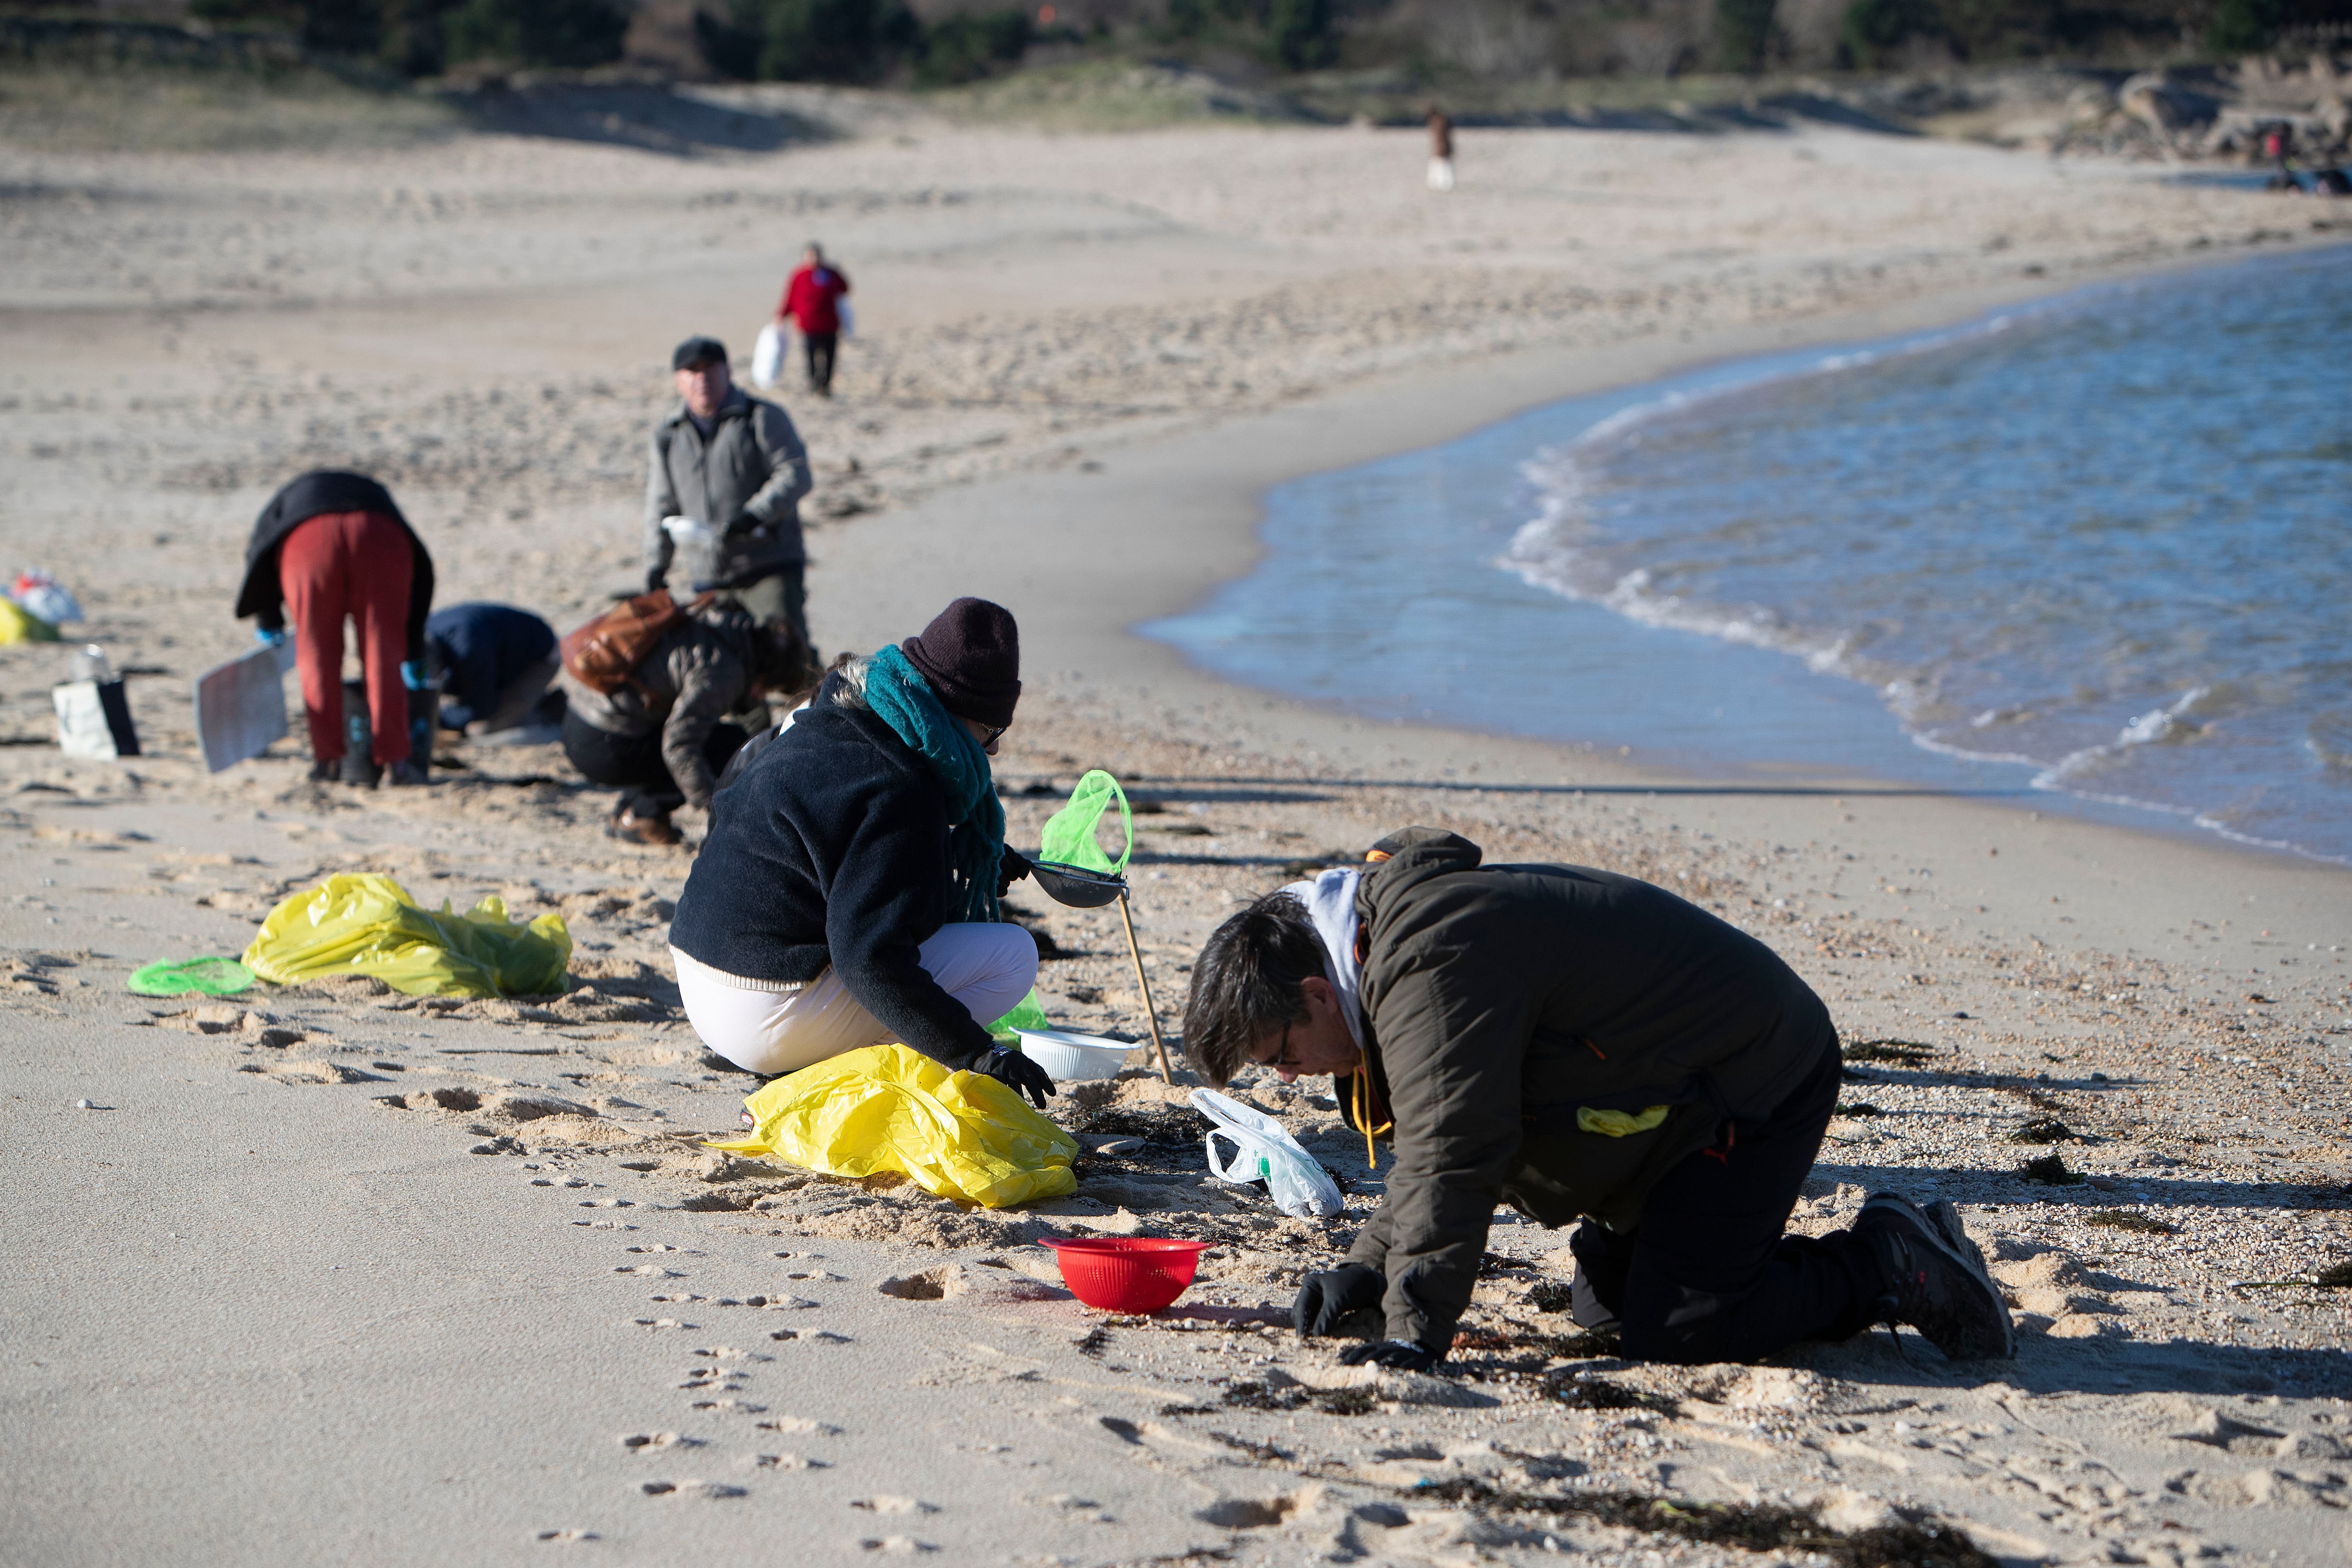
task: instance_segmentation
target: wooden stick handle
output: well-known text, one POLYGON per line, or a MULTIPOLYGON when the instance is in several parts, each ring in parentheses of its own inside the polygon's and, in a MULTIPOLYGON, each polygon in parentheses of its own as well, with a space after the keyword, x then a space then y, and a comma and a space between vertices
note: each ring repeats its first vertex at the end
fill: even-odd
POLYGON ((1118 901, 1127 937, 1139 982, 1139 986, 1146 1009, 1151 1037, 1164 1081, 1172 1086, 1173 1080, 1170 1060, 1160 1029, 1129 910, 1127 895, 1123 891, 1118 901))

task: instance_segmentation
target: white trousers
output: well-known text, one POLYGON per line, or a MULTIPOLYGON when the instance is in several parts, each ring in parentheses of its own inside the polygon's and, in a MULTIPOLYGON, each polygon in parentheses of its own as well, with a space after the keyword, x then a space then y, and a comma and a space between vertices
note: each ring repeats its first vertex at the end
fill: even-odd
MULTIPOLYGON (((674 947, 671 951, 688 1017, 702 1042, 713 1051, 751 1072, 775 1077, 855 1049, 891 1040, 895 1037, 856 999, 836 971, 784 991, 748 989, 752 983, 707 966, 674 947)), ((1034 941, 1024 929, 1008 922, 946 924, 919 949, 920 965, 983 1026, 1010 1012, 1033 988, 1039 966, 1034 941)))

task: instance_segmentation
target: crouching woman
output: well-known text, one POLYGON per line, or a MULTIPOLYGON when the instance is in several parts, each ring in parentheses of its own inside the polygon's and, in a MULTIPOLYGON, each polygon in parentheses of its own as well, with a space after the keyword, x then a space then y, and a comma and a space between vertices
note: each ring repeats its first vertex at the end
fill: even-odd
POLYGON ((919 635, 829 673, 808 709, 715 798, 709 835, 678 903, 671 930, 672 952, 688 1017, 707 1047, 749 1071, 776 1076, 856 1048, 896 1039, 952 1068, 987 1072, 1044 1104, 1052 1079, 1017 1052, 996 1047, 985 1026, 1012 1009, 1033 987, 1039 961, 1033 938, 999 916, 1001 893, 1028 865, 1003 844, 1004 819, 989 765, 1019 698, 1017 627, 1010 612, 986 600, 959 598, 919 635))

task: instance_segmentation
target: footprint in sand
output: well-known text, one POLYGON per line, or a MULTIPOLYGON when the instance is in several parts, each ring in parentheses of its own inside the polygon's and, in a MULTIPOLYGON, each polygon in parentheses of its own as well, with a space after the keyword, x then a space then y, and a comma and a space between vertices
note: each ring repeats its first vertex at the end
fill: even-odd
POLYGON ((640 1490, 647 1496, 683 1499, 710 1500, 740 1498, 748 1495, 746 1488, 695 1479, 676 1481, 650 1480, 640 1483, 640 1490))
POLYGON ((747 1402, 731 1396, 726 1396, 714 1399, 694 1401, 688 1407, 694 1410, 727 1414, 762 1414, 766 1410, 764 1405, 747 1402))
POLYGON ((600 1537, 595 1531, 577 1529, 539 1531, 535 1533, 534 1540, 544 1542, 560 1543, 575 1543, 598 1541, 600 1537))
POLYGON ((793 1453, 758 1454, 751 1457, 750 1465, 753 1469, 793 1471, 831 1468, 826 1462, 793 1453))
POLYGON ((569 1222, 575 1226, 611 1230, 634 1230, 637 1228, 635 1225, 608 1219, 604 1220, 583 1220, 569 1222))
POLYGON ((634 1266, 623 1265, 614 1268, 614 1273, 646 1278, 683 1278, 681 1271, 667 1268, 656 1264, 645 1264, 634 1266))
POLYGON ((635 1434, 623 1436, 617 1440, 624 1448, 632 1454, 647 1454, 671 1449, 684 1449, 705 1446, 702 1439, 683 1436, 672 1430, 648 1434, 635 1434))
POLYGON ((937 1506, 907 1496, 893 1494, 877 1494, 868 1498, 852 1500, 849 1507, 881 1515, 923 1515, 940 1511, 937 1506))
POLYGON ((631 1321, 633 1325, 652 1329, 697 1329, 698 1325, 684 1322, 672 1318, 638 1318, 631 1321))
POLYGON ((840 1435, 844 1429, 838 1426, 809 1418, 787 1415, 781 1415, 758 1423, 758 1429, 782 1434, 824 1436, 828 1436, 840 1435))
POLYGON ((858 1544, 863 1551, 888 1554, 912 1554, 930 1552, 937 1550, 936 1546, 905 1535, 892 1535, 884 1537, 861 1539, 858 1544))
POLYGON ((782 1329, 770 1333, 770 1340, 780 1342, 806 1342, 834 1344, 845 1344, 853 1342, 850 1336, 825 1330, 803 1330, 782 1329))

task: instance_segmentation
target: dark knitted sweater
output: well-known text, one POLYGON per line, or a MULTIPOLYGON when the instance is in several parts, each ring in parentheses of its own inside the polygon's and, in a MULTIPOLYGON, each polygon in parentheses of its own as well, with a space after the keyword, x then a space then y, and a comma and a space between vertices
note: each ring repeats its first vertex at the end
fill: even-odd
POLYGON ((944 924, 949 911, 948 810, 945 792, 922 759, 878 715, 840 700, 845 690, 837 675, 828 677, 812 705, 712 802, 710 826, 675 912, 669 938, 675 947, 703 964, 744 978, 773 982, 814 981, 832 966, 854 997, 899 1040, 952 1068, 967 1068, 992 1047, 987 1030, 920 966, 919 947, 944 924))

